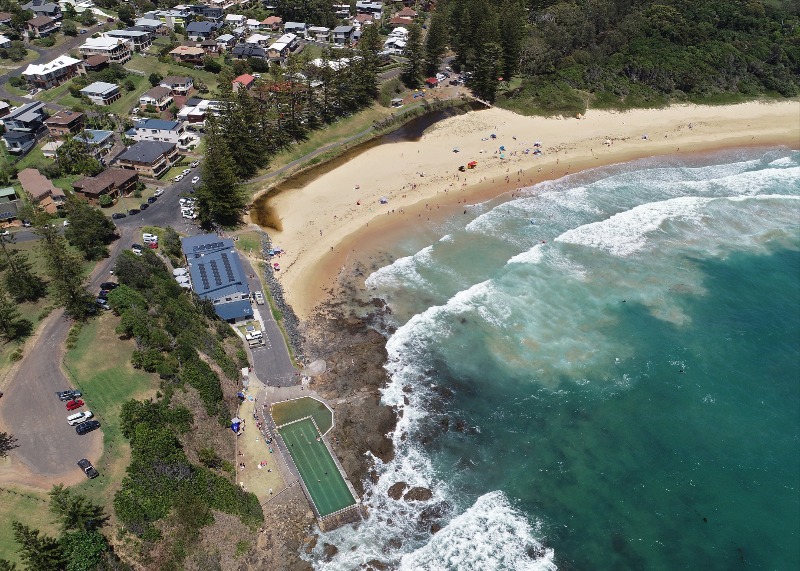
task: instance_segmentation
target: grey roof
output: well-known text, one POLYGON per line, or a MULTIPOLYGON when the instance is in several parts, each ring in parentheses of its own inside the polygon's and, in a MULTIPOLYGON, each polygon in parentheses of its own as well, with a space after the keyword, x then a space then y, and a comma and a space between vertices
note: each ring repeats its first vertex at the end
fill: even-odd
POLYGON ((25 104, 10 112, 10 113, 3 117, 3 120, 12 120, 29 121, 37 118, 43 114, 45 104, 42 102, 33 102, 25 104))
POLYGON ((251 318, 253 315, 253 310, 249 301, 247 300, 238 300, 240 301, 218 304, 214 306, 215 311, 220 318, 227 321, 233 319, 251 318))
POLYGON ((144 128, 170 131, 176 129, 180 124, 180 122, 157 119, 144 119, 137 122, 135 125, 136 129, 144 128))
POLYGON ((103 130, 97 130, 85 129, 82 134, 75 137, 76 140, 83 141, 89 144, 100 145, 115 135, 113 131, 103 130))
POLYGON ((261 58, 266 57, 266 50, 262 47, 256 45, 250 44, 239 44, 234 47, 232 51, 233 55, 248 57, 261 58))
POLYGON ((137 30, 132 27, 127 29, 121 30, 111 30, 105 33, 108 36, 114 37, 131 38, 136 38, 144 36, 149 37, 151 33, 145 30, 137 30))
POLYGON ((35 136, 33 133, 26 131, 8 131, 2 135, 2 139, 3 138, 10 141, 15 140, 31 140, 35 138, 35 136))
POLYGON ((151 164, 162 155, 173 149, 176 145, 173 143, 150 141, 139 141, 118 156, 118 160, 125 160, 133 162, 138 162, 151 164))
POLYGON ((296 28, 300 28, 305 29, 306 27, 306 23, 296 22, 286 22, 284 25, 284 29, 289 28, 295 29, 296 28))
POLYGON ((221 26, 214 22, 199 21, 195 21, 188 24, 186 28, 187 34, 198 33, 202 33, 207 34, 212 32, 220 28, 221 26))
POLYGON ((249 294, 249 287, 238 254, 233 247, 233 241, 229 239, 223 239, 216 235, 207 234, 182 239, 182 248, 188 260, 193 290, 201 297, 205 299, 218 299, 232 294, 241 293, 249 294))
POLYGON ((337 26, 333 31, 334 34, 341 33, 351 33, 355 27, 351 26, 337 26))
POLYGON ((88 95, 103 95, 111 91, 119 89, 117 85, 115 84, 104 82, 95 82, 80 90, 81 93, 88 95))

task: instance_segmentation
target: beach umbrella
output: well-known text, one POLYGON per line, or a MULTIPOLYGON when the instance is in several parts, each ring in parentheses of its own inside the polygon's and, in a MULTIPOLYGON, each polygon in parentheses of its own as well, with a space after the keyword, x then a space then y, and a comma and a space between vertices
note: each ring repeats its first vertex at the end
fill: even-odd
POLYGON ((456 153, 460 152, 460 148, 458 147, 454 147, 453 150, 454 153, 456 153))
POLYGON ((182 276, 187 274, 188 273, 186 269, 184 268, 177 268, 173 270, 173 276, 182 276))
POLYGON ((387 204, 388 202, 388 198, 384 197, 381 197, 379 202, 382 204, 387 204))

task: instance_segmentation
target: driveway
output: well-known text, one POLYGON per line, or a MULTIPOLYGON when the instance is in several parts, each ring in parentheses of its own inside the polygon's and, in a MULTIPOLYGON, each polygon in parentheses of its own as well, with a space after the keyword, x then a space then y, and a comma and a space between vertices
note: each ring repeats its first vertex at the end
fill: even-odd
MULTIPOLYGON (((54 392, 73 387, 61 369, 65 351, 64 344, 72 322, 64 318, 63 310, 58 309, 49 316, 37 338, 28 348, 14 375, 10 378, 4 395, 0 401, 0 421, 5 429, 17 438, 18 447, 10 453, 13 459, 20 461, 35 474, 49 478, 63 476, 70 480, 77 469, 76 462, 82 458, 87 458, 96 463, 102 453, 102 428, 80 437, 66 422, 66 417, 70 414, 54 392)), ((90 279, 90 291, 98 289, 101 282, 106 280, 117 256, 121 250, 132 242, 132 232, 126 232, 113 246, 112 255, 97 265, 90 279)), ((91 410, 91 394, 86 394, 87 405, 83 410, 91 410)), ((104 419, 98 418, 102 425, 104 419)))

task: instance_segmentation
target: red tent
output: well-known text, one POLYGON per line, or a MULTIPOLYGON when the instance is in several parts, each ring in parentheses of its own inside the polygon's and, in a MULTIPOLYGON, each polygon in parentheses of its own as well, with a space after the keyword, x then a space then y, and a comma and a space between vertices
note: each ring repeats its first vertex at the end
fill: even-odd
POLYGON ((438 79, 432 77, 425 80, 425 84, 430 87, 433 88, 437 87, 439 83, 438 79))

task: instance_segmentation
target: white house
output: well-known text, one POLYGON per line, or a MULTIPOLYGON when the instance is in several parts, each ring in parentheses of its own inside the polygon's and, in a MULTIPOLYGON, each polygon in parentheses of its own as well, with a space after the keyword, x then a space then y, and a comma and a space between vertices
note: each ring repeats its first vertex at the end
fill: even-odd
POLYGON ((282 36, 268 48, 268 56, 271 58, 282 58, 288 55, 289 52, 293 50, 297 42, 297 36, 291 33, 287 33, 282 36))
POLYGON ((101 81, 95 82, 80 90, 81 94, 87 97, 94 103, 101 106, 109 105, 121 97, 120 87, 115 84, 101 81))
POLYGON ((36 87, 46 89, 59 85, 78 74, 78 66, 80 60, 63 55, 50 62, 45 64, 30 64, 22 74, 27 81, 36 87))
POLYGON ((268 36, 257 33, 253 34, 245 40, 245 43, 250 44, 258 45, 264 47, 268 45, 272 37, 268 36))
POLYGON ((130 60, 133 47, 132 41, 128 39, 112 37, 105 35, 101 35, 95 38, 89 38, 79 49, 80 53, 85 59, 92 55, 101 55, 109 58, 109 63, 115 63, 124 64, 130 60))
POLYGON ((137 141, 151 141, 173 143, 180 146, 185 146, 190 142, 191 138, 182 123, 175 121, 169 121, 158 119, 144 119, 136 123, 126 134, 137 141))

